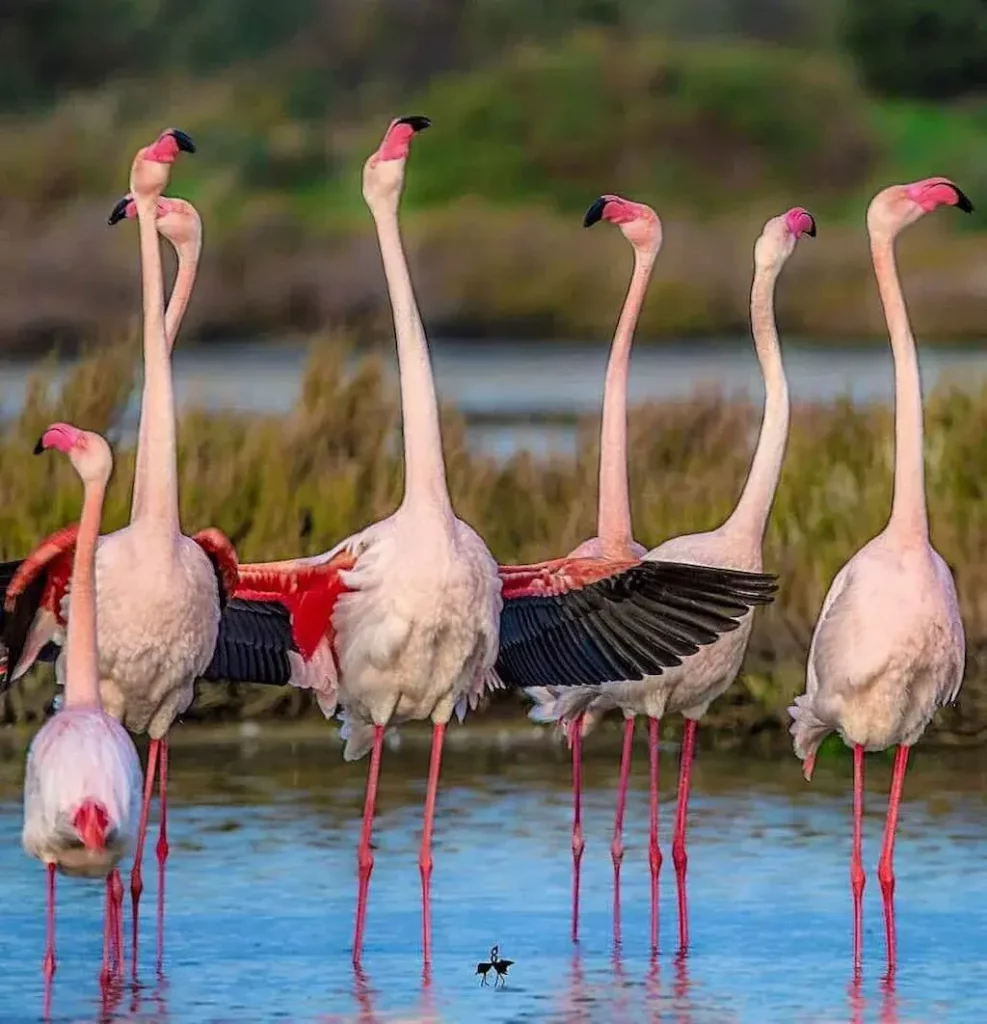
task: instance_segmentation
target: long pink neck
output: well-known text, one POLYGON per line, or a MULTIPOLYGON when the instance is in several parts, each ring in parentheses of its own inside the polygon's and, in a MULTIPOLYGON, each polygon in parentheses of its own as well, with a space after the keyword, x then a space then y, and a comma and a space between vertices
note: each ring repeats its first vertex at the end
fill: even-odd
POLYGON ((178 505, 176 425, 169 350, 165 330, 161 257, 156 226, 156 205, 153 199, 136 201, 140 240, 143 299, 143 336, 145 381, 141 416, 146 423, 145 436, 138 441, 138 461, 143 455, 145 480, 140 496, 139 520, 152 522, 161 529, 162 536, 179 533, 178 505))
POLYGON ((757 446, 743 491, 736 507, 728 521, 728 526, 739 530, 754 544, 761 545, 780 476, 788 437, 790 410, 789 392, 783 365, 775 317, 774 300, 775 287, 780 267, 757 265, 751 292, 750 312, 753 338, 764 381, 765 399, 762 421, 757 446))
MULTIPOLYGON (((176 277, 165 315, 165 332, 169 354, 173 351, 175 340, 190 299, 196 276, 201 244, 197 243, 176 247, 178 263, 176 277)), ((141 512, 143 496, 147 486, 147 431, 146 412, 148 405, 148 385, 146 374, 141 403, 132 503, 131 520, 137 519, 141 512)))
POLYGON ((632 530, 629 495, 627 441, 627 389, 631 346, 657 253, 635 249, 633 273, 614 335, 606 374, 602 417, 598 507, 598 534, 606 556, 625 557, 632 542, 632 530))
POLYGON ((85 484, 85 492, 73 562, 70 609, 67 630, 65 704, 69 707, 99 707, 95 580, 95 552, 100 526, 106 484, 102 481, 85 484))
POLYGON ((382 260, 393 312, 399 368, 402 409, 405 467, 405 493, 402 506, 422 511, 432 510, 445 517, 451 516, 451 505, 446 482, 438 407, 426 339, 414 294, 402 243, 396 205, 371 209, 377 229, 382 260))
POLYGON ((893 237, 871 235, 871 252, 880 295, 888 326, 895 371, 895 460, 894 493, 889 527, 915 538, 928 539, 928 522, 924 479, 923 411, 921 385, 916 348, 896 267, 893 237))

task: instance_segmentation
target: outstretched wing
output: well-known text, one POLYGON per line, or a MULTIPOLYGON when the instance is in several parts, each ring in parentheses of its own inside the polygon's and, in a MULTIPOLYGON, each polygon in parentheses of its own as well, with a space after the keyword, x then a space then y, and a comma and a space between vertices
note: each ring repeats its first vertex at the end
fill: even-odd
POLYGON ((501 645, 494 673, 507 686, 588 685, 655 676, 738 626, 740 620, 753 605, 770 603, 778 587, 775 576, 679 563, 652 561, 613 561, 591 558, 566 558, 535 565, 501 567, 504 607, 501 622, 501 645))
POLYGON ((4 587, 2 624, 0 635, 6 654, 6 662, 0 680, 0 689, 5 689, 25 674, 65 625, 61 612, 62 599, 68 587, 79 525, 73 524, 57 531, 46 538, 23 560, 5 563, 0 568, 0 582, 4 587))
POLYGON ((348 589, 340 575, 355 565, 355 555, 343 548, 315 558, 239 566, 236 591, 222 617, 216 654, 205 678, 294 685, 313 690, 325 714, 331 715, 335 708, 339 676, 335 660, 333 614, 337 598, 348 589), (241 674, 250 671, 258 673, 256 677, 241 674))

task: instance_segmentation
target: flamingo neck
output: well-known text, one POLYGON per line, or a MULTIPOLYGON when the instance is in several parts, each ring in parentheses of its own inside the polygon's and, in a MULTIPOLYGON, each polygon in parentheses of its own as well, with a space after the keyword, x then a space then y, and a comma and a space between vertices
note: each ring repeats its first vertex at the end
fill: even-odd
POLYGON ((106 484, 102 481, 85 484, 85 493, 74 554, 71 584, 71 600, 67 630, 65 705, 71 707, 99 707, 95 579, 95 553, 99 532, 106 484))
MULTIPOLYGON (((165 333, 169 356, 173 350, 176 338, 190 299, 196 276, 202 242, 197 241, 191 244, 176 246, 177 270, 174 284, 165 315, 165 333)), ((145 374, 141 404, 131 513, 131 522, 139 517, 143 506, 143 494, 146 489, 147 461, 147 425, 145 414, 148 404, 147 378, 145 374)))
POLYGON ((379 209, 372 207, 393 314, 399 368, 405 465, 405 492, 401 507, 435 511, 444 516, 451 516, 452 512, 446 481, 438 407, 426 338, 415 298, 401 238, 396 205, 392 208, 379 209))
POLYGON ((161 257, 156 225, 156 207, 153 199, 136 199, 142 265, 144 382, 141 418, 146 427, 144 435, 138 439, 138 461, 143 460, 143 480, 137 517, 131 521, 146 520, 161 528, 162 533, 178 534, 178 499, 175 413, 169 350, 165 329, 161 257))
POLYGON ((914 539, 928 539, 928 523, 924 477, 923 413, 921 383, 915 343, 896 266, 893 237, 871 236, 871 252, 881 300, 887 322, 894 363, 895 381, 895 454, 894 491, 889 527, 914 539))
POLYGON ((765 399, 759 437, 747 479, 739 501, 727 524, 740 531, 760 549, 781 473, 788 436, 790 412, 790 401, 777 330, 774 303, 775 287, 780 269, 777 265, 764 267, 757 265, 752 283, 750 313, 753 338, 765 388, 765 399))
POLYGON ((624 557, 633 542, 628 479, 627 426, 627 387, 632 340, 647 290, 657 252, 634 249, 634 266, 628 290, 615 331, 606 373, 602 416, 599 481, 598 534, 606 556, 624 557))

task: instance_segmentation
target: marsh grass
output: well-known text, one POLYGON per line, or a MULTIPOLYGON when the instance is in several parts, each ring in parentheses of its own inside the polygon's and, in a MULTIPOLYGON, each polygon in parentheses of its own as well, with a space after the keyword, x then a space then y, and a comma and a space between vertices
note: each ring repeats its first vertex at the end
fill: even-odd
MULTIPOLYGON (((402 471, 398 401, 378 355, 351 361, 348 339, 328 336, 314 342, 297 407, 281 418, 189 411, 179 424, 182 521, 189 532, 215 524, 233 539, 244 562, 318 553, 394 508, 401 495, 402 471)), ((784 742, 788 702, 803 685, 804 659, 814 620, 833 574, 860 545, 884 526, 890 503, 893 452, 891 410, 840 403, 795 406, 786 461, 765 544, 765 565, 782 576, 779 599, 758 615, 743 676, 710 711, 708 733, 719 745, 779 745, 784 742)), ((730 512, 745 478, 760 416, 760 409, 707 390, 682 401, 636 407, 630 417, 631 474, 635 536, 649 547, 672 535, 714 527, 730 512)), ((987 729, 987 505, 984 494, 987 465, 982 439, 987 431, 987 387, 936 390, 926 402, 927 485, 934 542, 955 571, 969 643, 968 675, 958 707, 941 712, 933 730, 941 743, 979 743, 987 729)), ((479 530, 501 562, 537 560, 566 552, 595 531, 598 423, 590 419, 579 424, 576 456, 539 459, 524 451, 503 463, 467 450, 463 417, 449 408, 442 410, 446 463, 457 512, 479 530)), ((79 484, 66 460, 31 456, 34 442, 48 422, 66 419, 116 436, 115 425, 135 380, 137 345, 128 338, 97 352, 78 365, 58 392, 51 384, 53 365, 43 366, 31 383, 23 412, 0 438, 0 556, 21 558, 46 534, 76 518, 81 501, 79 484)), ((291 718, 314 713, 305 694, 289 689, 205 685, 189 717, 215 721, 262 716, 291 718)), ((11 723, 36 721, 51 696, 50 671, 41 669, 0 699, 0 720, 11 723)), ((103 525, 107 531, 126 523, 134 451, 119 447, 103 525)), ((499 698, 498 711, 521 718, 516 697, 499 698)))

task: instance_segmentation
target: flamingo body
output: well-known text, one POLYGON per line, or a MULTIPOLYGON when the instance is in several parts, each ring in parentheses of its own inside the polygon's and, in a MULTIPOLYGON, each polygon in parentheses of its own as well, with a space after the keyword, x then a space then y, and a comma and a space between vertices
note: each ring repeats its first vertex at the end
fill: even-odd
POLYGON ((374 725, 431 718, 436 723, 446 723, 471 689, 491 671, 497 654, 501 585, 497 565, 476 531, 453 516, 446 526, 422 524, 403 510, 355 536, 344 546, 355 555, 354 567, 339 574, 347 589, 337 600, 333 616, 335 635, 334 651, 343 683, 341 691, 347 759, 359 758, 369 750, 374 725))
MULTIPOLYGON (((158 739, 164 737, 175 718, 187 709, 194 697, 194 682, 210 664, 216 644, 220 617, 219 593, 214 568, 202 548, 191 538, 181 535, 157 550, 139 522, 101 538, 96 552, 97 606, 100 694, 104 709, 131 730, 158 739)), ((62 617, 68 619, 71 588, 63 600, 62 617)), ((56 667, 61 679, 64 649, 56 667)))
POLYGON ((919 739, 937 709, 956 698, 962 681, 965 659, 965 641, 954 581, 946 563, 929 543, 901 543, 892 529, 884 531, 865 545, 838 573, 827 595, 809 649, 806 693, 794 699, 792 730, 796 755, 811 764, 818 746, 827 734, 836 730, 848 745, 875 751, 894 745, 912 746, 919 739))
POLYGON ((139 815, 142 778, 140 763, 132 740, 117 720, 95 707, 67 707, 48 720, 32 741, 27 757, 22 842, 26 852, 46 864, 53 864, 66 875, 104 879, 131 847, 139 815), (85 847, 72 820, 80 807, 88 801, 102 808, 106 816, 105 844, 100 848, 85 847))

